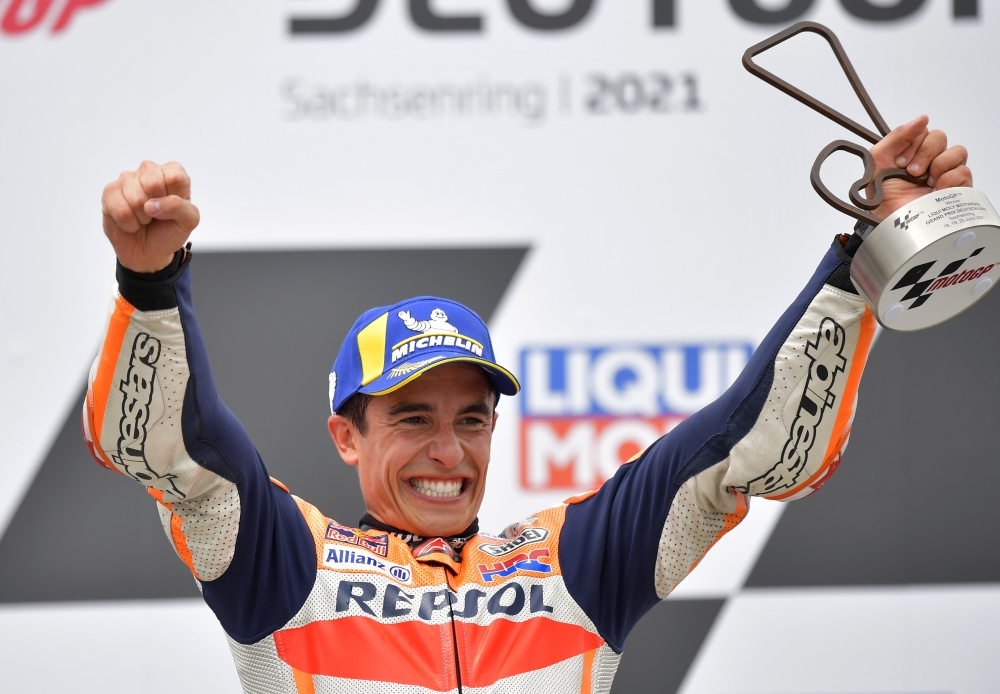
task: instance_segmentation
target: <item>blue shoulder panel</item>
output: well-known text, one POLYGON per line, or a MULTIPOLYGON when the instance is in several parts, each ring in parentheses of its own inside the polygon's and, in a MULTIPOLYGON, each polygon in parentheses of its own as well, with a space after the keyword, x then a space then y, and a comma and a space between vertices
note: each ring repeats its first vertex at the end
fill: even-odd
POLYGON ((659 601, 654 585, 655 565, 660 538, 673 497, 686 480, 725 459, 734 445, 750 431, 767 400, 774 374, 774 359, 785 340, 829 276, 843 262, 831 248, 809 282, 764 339, 737 380, 719 399, 696 413, 649 447, 637 461, 624 465, 593 497, 568 506, 560 540, 559 559, 568 591, 590 617, 609 646, 621 653, 626 637, 639 619, 659 601))
POLYGON ((210 369, 208 356, 194 310, 191 293, 190 265, 174 285, 185 339, 190 376, 183 408, 182 427, 185 446, 196 463, 236 484, 241 504, 239 531, 232 563, 220 578, 202 583, 204 599, 216 614, 227 634, 237 642, 248 644, 258 641, 285 624, 301 608, 313 586, 316 575, 315 545, 307 525, 291 495, 273 484, 250 438, 238 420, 219 398, 210 369))

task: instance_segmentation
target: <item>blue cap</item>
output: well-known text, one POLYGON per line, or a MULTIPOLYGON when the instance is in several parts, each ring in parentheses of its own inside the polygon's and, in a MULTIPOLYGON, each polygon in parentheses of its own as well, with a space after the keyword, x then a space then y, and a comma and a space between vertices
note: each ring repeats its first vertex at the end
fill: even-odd
POLYGON ((349 398, 358 392, 374 395, 384 395, 400 388, 431 369, 451 362, 468 362, 481 366, 502 395, 516 395, 521 386, 511 373, 496 363, 488 329, 480 317, 468 308, 454 301, 430 296, 409 299, 391 306, 372 309, 364 313, 354 324, 341 347, 330 375, 329 395, 333 412, 337 412, 349 398))

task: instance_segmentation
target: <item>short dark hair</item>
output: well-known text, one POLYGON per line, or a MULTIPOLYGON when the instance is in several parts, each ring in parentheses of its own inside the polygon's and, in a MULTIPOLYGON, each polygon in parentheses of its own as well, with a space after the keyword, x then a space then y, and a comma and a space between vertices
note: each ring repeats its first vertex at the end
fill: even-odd
POLYGON ((366 413, 373 396, 365 393, 356 393, 346 400, 337 413, 352 422, 359 431, 362 436, 366 435, 367 429, 366 413))
MULTIPOLYGON (((361 435, 365 436, 367 432, 367 425, 366 416, 367 410, 374 396, 369 394, 359 392, 348 398, 337 412, 337 414, 349 420, 358 430, 361 435)), ((494 412, 499 402, 500 392, 494 386, 494 412)))

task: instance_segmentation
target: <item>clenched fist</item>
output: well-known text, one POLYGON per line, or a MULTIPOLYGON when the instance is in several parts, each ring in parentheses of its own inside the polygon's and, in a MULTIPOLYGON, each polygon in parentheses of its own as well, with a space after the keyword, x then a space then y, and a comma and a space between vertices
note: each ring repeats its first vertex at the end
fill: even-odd
POLYGON ((199 210, 190 202, 190 178, 181 165, 175 162, 159 165, 145 160, 136 171, 122 173, 116 181, 106 186, 102 195, 103 228, 122 266, 133 271, 144 273, 155 272, 169 266, 175 252, 182 247, 200 220, 199 210))
POLYGON ((967 165, 968 153, 965 147, 959 146, 948 147, 947 137, 942 130, 928 131, 928 116, 922 116, 907 124, 897 127, 871 149, 877 171, 899 168, 905 168, 911 176, 920 176, 928 171, 929 177, 923 186, 898 179, 886 180, 883 185, 884 195, 882 203, 873 213, 884 220, 906 204, 933 191, 954 187, 972 187, 972 172, 967 165))

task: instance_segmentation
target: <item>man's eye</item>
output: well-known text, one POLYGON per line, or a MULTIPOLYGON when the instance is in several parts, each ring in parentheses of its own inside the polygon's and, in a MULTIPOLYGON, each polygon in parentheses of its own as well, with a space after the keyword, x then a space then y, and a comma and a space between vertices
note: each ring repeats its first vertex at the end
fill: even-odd
POLYGON ((401 420, 400 419, 401 423, 410 424, 420 424, 424 422, 423 418, 419 416, 411 416, 401 420))

